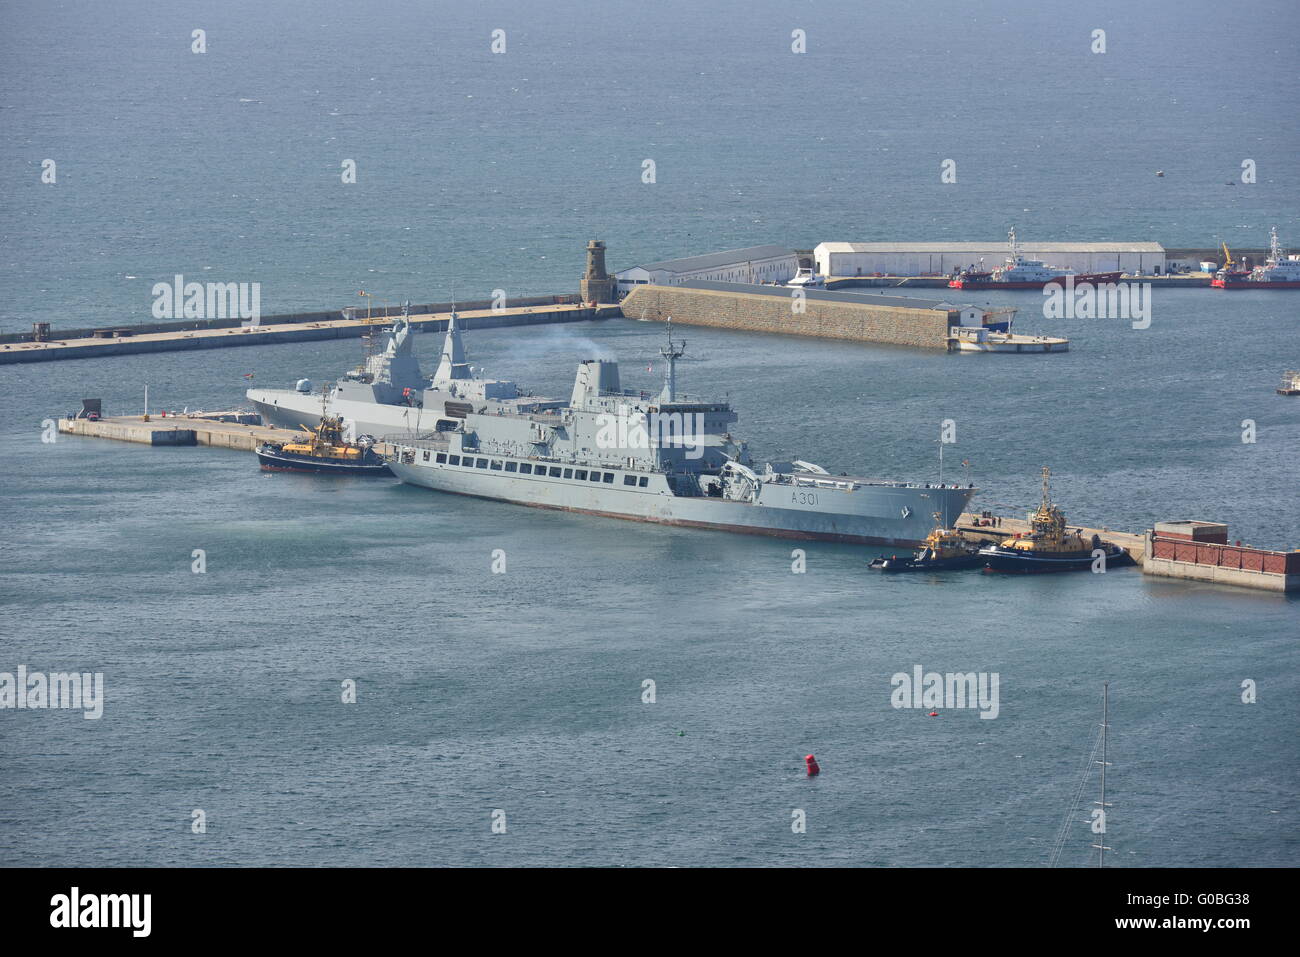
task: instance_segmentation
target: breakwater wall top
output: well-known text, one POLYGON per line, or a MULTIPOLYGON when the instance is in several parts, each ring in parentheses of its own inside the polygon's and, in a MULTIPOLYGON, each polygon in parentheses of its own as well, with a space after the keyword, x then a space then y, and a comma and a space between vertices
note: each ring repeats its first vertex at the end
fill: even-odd
MULTIPOLYGON (((233 318, 195 319, 77 328, 65 328, 52 324, 45 338, 63 340, 86 339, 119 330, 130 336, 172 332, 240 328, 244 320, 233 318)), ((341 308, 326 311, 280 314, 260 317, 259 326, 295 325, 335 321, 344 318, 341 308)), ((506 308, 578 303, 578 295, 545 295, 508 299, 506 308)), ((450 312, 454 304, 447 302, 411 306, 413 316, 450 312)), ((455 302, 454 308, 461 311, 487 310, 493 308, 494 300, 487 299, 455 302)), ((0 345, 36 341, 34 331, 0 334, 0 345)), ((351 309, 354 320, 365 320, 367 316, 365 307, 351 309)), ((371 310, 370 318, 377 321, 385 317, 384 310, 371 310)), ((400 308, 389 308, 388 318, 397 318, 400 308)))
POLYGON ((663 320, 669 317, 676 323, 940 349, 947 349, 950 327, 960 324, 960 308, 935 301, 896 297, 809 292, 801 299, 786 287, 754 287, 741 284, 692 283, 678 286, 638 285, 621 303, 625 318, 663 320))

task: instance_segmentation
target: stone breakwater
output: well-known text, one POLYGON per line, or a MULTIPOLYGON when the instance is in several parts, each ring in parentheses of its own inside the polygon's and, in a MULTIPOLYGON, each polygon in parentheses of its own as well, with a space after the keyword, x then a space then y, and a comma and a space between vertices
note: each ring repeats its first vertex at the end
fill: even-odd
POLYGON ((794 295, 772 295, 666 286, 647 285, 635 287, 621 304, 624 317, 661 321, 671 316, 674 323, 890 344, 947 350, 950 326, 959 325, 959 310, 827 300, 809 297, 796 307, 794 295))

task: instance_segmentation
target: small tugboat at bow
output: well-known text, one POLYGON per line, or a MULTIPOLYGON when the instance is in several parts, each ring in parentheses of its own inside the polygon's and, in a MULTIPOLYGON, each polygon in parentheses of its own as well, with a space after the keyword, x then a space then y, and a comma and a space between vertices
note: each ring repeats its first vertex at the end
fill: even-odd
MULTIPOLYGON (((918 571, 941 571, 974 568, 982 566, 984 562, 977 545, 966 538, 961 531, 940 526, 931 531, 920 550, 911 555, 880 556, 870 561, 869 568, 885 572, 918 571)), ((939 520, 939 513, 934 516, 939 520)))

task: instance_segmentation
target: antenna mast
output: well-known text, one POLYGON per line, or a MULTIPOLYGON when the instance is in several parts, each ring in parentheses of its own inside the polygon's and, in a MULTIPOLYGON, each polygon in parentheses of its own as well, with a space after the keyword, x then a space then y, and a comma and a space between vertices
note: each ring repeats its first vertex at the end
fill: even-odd
POLYGON ((671 316, 667 316, 667 324, 668 339, 666 348, 661 348, 660 352, 666 361, 665 382, 663 391, 660 398, 662 402, 670 402, 675 401, 675 361, 684 355, 686 344, 684 340, 678 345, 674 344, 671 332, 671 316))

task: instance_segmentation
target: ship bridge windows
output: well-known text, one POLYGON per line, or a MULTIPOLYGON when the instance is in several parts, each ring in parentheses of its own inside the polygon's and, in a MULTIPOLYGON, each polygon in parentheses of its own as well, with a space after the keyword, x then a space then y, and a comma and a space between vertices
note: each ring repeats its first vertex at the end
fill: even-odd
POLYGON ((561 469, 559 467, 551 466, 549 469, 549 477, 560 477, 561 473, 561 469))
POLYGON ((461 456, 453 454, 448 456, 448 464, 455 466, 459 466, 461 463, 461 456))
POLYGON ((588 474, 586 470, 577 470, 575 473, 575 478, 578 480, 587 480, 588 474))
POLYGON ((505 463, 505 471, 510 472, 517 472, 519 468, 519 464, 510 460, 505 463))
POLYGON ((446 464, 447 460, 447 454, 441 452, 436 454, 436 462, 439 464, 446 464))
POLYGON ((648 476, 640 476, 638 480, 638 486, 644 488, 648 486, 648 476))
POLYGON ((599 482, 600 480, 601 473, 597 471, 590 472, 589 480, 593 482, 599 482))
POLYGON ((533 466, 529 463, 521 463, 519 468, 520 474, 533 474, 533 466))
POLYGON ((629 475, 624 475, 623 484, 627 486, 635 486, 637 481, 637 477, 633 475, 627 474, 629 475))
POLYGON ((565 468, 563 474, 563 478, 568 479, 573 478, 573 469, 569 468, 565 468))
POLYGON ((430 462, 431 455, 430 451, 423 451, 423 462, 430 462))
POLYGON ((490 464, 491 469, 499 471, 502 470, 502 462, 498 460, 492 460, 490 464))
POLYGON ((612 484, 614 477, 614 473, 604 473, 603 478, 603 482, 607 484, 612 484))
POLYGON ((474 463, 476 468, 482 469, 486 469, 488 466, 488 460, 484 458, 478 458, 474 463))

